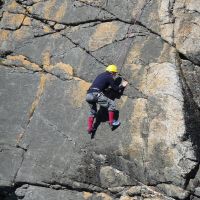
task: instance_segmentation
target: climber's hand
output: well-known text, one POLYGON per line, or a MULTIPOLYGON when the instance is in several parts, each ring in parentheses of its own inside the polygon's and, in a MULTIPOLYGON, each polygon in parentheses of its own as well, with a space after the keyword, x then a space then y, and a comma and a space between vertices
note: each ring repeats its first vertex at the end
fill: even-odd
POLYGON ((128 84, 128 82, 124 80, 123 80, 121 85, 124 87, 126 87, 128 84))

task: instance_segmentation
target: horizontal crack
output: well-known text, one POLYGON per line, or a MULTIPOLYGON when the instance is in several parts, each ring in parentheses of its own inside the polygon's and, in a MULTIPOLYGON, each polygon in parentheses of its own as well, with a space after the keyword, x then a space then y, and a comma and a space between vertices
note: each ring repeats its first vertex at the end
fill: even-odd
MULTIPOLYGON (((117 17, 112 13, 103 8, 101 8, 97 6, 93 6, 88 3, 84 3, 90 6, 95 7, 102 9, 102 10, 107 12, 112 15, 116 17, 112 19, 100 19, 88 20, 80 22, 68 23, 60 22, 53 20, 43 18, 38 15, 30 13, 28 9, 26 8, 27 13, 16 13, 18 14, 22 14, 29 17, 40 21, 45 24, 49 25, 48 22, 53 22, 68 26, 68 27, 72 27, 82 25, 91 23, 95 22, 99 23, 98 22, 102 23, 109 22, 118 21, 122 22, 126 24, 133 25, 139 25, 143 27, 149 31, 149 32, 158 36, 165 42, 169 44, 171 46, 175 47, 175 45, 170 44, 168 41, 163 38, 162 37, 161 35, 149 28, 136 19, 134 21, 133 19, 129 21, 124 20, 117 17)), ((150 2, 152 1, 150 0, 146 5, 150 2)), ((144 5, 143 10, 145 7, 144 5)))
MULTIPOLYGON (((49 74, 63 81, 71 81, 73 78, 73 80, 77 80, 77 78, 84 81, 88 82, 89 81, 79 78, 81 77, 73 76, 72 79, 64 79, 59 77, 61 76, 57 75, 56 75, 48 71, 43 68, 42 67, 42 71, 39 71, 40 73, 49 74)), ((149 97, 141 92, 141 91, 132 84, 129 84, 130 87, 132 87, 138 91, 141 95, 140 97, 137 97, 129 95, 124 95, 122 96, 126 96, 131 99, 143 98, 148 99, 149 97)), ((33 71, 33 70, 22 67, 19 68, 23 68, 30 72, 23 72, 17 71, 17 68, 19 67, 15 67, 15 68, 7 66, 4 67, 10 68, 14 68, 13 69, 13 72, 10 73, 29 73, 31 72, 32 74, 37 73, 38 73, 37 71, 33 71)))
POLYGON ((121 39, 117 40, 115 40, 112 42, 101 47, 96 50, 90 51, 92 52, 99 51, 99 50, 104 48, 110 45, 112 45, 116 43, 121 42, 129 38, 133 38, 139 36, 143 37, 146 36, 147 36, 147 34, 138 32, 139 33, 133 33, 126 36, 121 39))
MULTIPOLYGON (((52 182, 45 181, 39 182, 41 183, 27 182, 16 182, 14 188, 17 189, 26 185, 25 189, 27 189, 28 191, 29 186, 34 186, 38 187, 51 189, 57 191, 69 191, 86 192, 90 192, 91 194, 96 193, 94 194, 100 193, 102 192, 114 197, 117 192, 110 190, 112 188, 102 188, 98 186, 91 184, 84 183, 75 181, 67 180, 66 181, 72 182, 70 183, 60 183, 56 181, 50 181, 52 182), (77 183, 79 186, 80 187, 75 186, 77 183)), ((164 197, 166 199, 171 199, 169 200, 173 199, 168 197, 164 194, 159 192, 152 188, 152 187, 156 187, 156 185, 146 185, 139 181, 137 181, 138 185, 124 185, 123 187, 124 195, 128 193, 125 193, 132 187, 139 186, 141 187, 141 191, 140 195, 148 193, 164 197), (142 188, 146 190, 143 191, 142 188)), ((158 185, 163 183, 167 184, 170 184, 170 182, 162 182, 162 183, 158 183, 158 185)), ((123 195, 119 193, 119 196, 123 195)))
MULTIPOLYGON (((139 25, 143 27, 149 31, 149 32, 158 36, 165 42, 169 44, 171 46, 176 47, 174 46, 176 45, 172 44, 163 38, 162 37, 161 35, 149 28, 140 22, 139 19, 142 14, 142 13, 147 5, 153 0, 149 0, 148 2, 144 4, 144 5, 140 11, 140 13, 138 13, 135 19, 132 19, 128 21, 121 19, 118 17, 113 13, 104 8, 100 7, 96 5, 92 5, 89 3, 85 2, 83 3, 85 4, 92 7, 96 7, 102 9, 102 10, 107 12, 112 15, 116 17, 116 21, 117 20, 124 23, 131 25, 139 25)), ((82 3, 80 0, 76 0, 82 3)))
POLYGON ((21 12, 16 13, 12 12, 10 13, 16 14, 24 14, 24 15, 37 20, 41 21, 42 23, 49 24, 46 22, 52 22, 68 26, 68 27, 72 27, 81 25, 97 22, 98 24, 98 22, 102 23, 107 22, 111 22, 117 19, 118 18, 104 19, 94 19, 88 20, 77 22, 73 22, 69 23, 61 22, 54 20, 43 18, 36 14, 31 13, 26 7, 27 14, 26 12, 25 14, 23 13, 19 13, 21 12))
POLYGON ((66 183, 60 183, 56 181, 49 181, 51 182, 45 181, 41 181, 40 183, 28 182, 16 182, 14 185, 16 189, 19 188, 24 185, 28 184, 29 186, 33 186, 45 188, 49 188, 57 191, 62 190, 66 191, 66 190, 82 192, 84 191, 93 193, 94 192, 100 192, 105 191, 105 188, 102 188, 98 186, 91 184, 84 183, 70 180, 66 180, 66 183), (79 187, 77 186, 75 185, 79 185, 79 187))

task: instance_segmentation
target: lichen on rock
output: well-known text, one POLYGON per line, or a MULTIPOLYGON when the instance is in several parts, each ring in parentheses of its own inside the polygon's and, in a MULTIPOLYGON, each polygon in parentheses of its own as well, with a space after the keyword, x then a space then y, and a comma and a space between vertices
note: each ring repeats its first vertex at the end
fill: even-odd
POLYGON ((199 2, 194 0, 132 0, 44 0, 9 0, 0 2, 0 145, 0 198, 4 200, 9 199, 35 200, 42 199, 114 200, 150 199, 154 200, 181 199, 200 199, 200 172, 199 168, 200 154, 200 103, 199 88, 200 82, 199 31, 200 17, 199 2), (116 113, 122 124, 112 132, 108 124, 108 114, 106 109, 99 107, 95 122, 96 132, 92 137, 86 133, 87 127, 88 107, 85 96, 91 83, 98 74, 104 71, 107 64, 117 64, 120 75, 129 82, 122 96, 116 99, 118 109, 116 113))

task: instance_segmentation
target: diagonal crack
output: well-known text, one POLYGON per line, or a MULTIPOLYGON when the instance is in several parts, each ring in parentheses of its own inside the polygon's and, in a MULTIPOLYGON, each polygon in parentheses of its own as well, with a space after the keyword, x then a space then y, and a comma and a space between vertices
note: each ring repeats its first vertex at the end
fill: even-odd
POLYGON ((45 74, 41 74, 40 81, 37 92, 35 98, 35 99, 32 104, 29 112, 29 120, 27 126, 28 126, 34 113, 36 108, 39 103, 41 96, 43 95, 46 84, 47 78, 45 74))
POLYGON ((47 79, 46 75, 41 73, 40 81, 36 95, 35 100, 33 102, 29 111, 28 120, 26 126, 24 130, 20 135, 20 136, 17 140, 17 142, 16 147, 21 149, 23 150, 22 155, 22 159, 19 167, 14 176, 13 183, 17 182, 15 181, 19 171, 22 165, 25 158, 25 154, 28 150, 28 147, 25 148, 20 145, 20 143, 25 134, 28 127, 32 118, 36 108, 39 103, 41 97, 44 91, 45 87, 45 86, 47 79))
POLYGON ((42 73, 40 73, 40 80, 34 101, 33 101, 29 111, 28 114, 28 118, 24 131, 22 132, 17 140, 17 142, 16 147, 18 148, 22 148, 22 149, 27 151, 27 149, 23 147, 20 146, 20 143, 23 138, 30 123, 34 113, 44 92, 46 84, 47 78, 46 74, 42 73))
MULTIPOLYGON (((58 135, 62 136, 62 137, 70 142, 72 142, 76 147, 76 141, 72 140, 74 139, 69 136, 70 135, 65 134, 62 130, 60 130, 56 124, 52 124, 54 123, 52 122, 46 118, 45 119, 42 115, 41 117, 41 120, 47 125, 53 128, 56 132, 57 134, 58 132, 58 135)), ((40 113, 39 114, 40 116, 40 113)))
POLYGON ((22 159, 20 163, 19 167, 16 172, 13 179, 13 185, 14 185, 16 181, 15 181, 19 172, 19 171, 22 166, 23 162, 25 158, 25 154, 27 151, 28 150, 21 147, 17 146, 17 148, 19 148, 23 150, 22 155, 22 159))
MULTIPOLYGON (((20 24, 20 25, 15 28, 11 28, 7 27, 3 28, 5 27, 0 28, 3 30, 14 31, 15 31, 20 29, 23 25, 23 23, 26 17, 26 14, 22 13, 19 13, 9 12, 7 13, 14 14, 18 14, 23 15, 23 18, 20 24)), ((4 11, 1 17, 1 18, 5 17, 4 16, 3 17, 4 11)))
POLYGON ((85 48, 81 46, 77 43, 72 40, 72 39, 68 37, 64 34, 60 34, 64 37, 67 38, 70 42, 76 46, 78 46, 80 48, 92 57, 98 62, 103 65, 106 66, 106 64, 101 61, 101 60, 96 58, 95 56, 90 53, 90 51, 89 51, 85 48))

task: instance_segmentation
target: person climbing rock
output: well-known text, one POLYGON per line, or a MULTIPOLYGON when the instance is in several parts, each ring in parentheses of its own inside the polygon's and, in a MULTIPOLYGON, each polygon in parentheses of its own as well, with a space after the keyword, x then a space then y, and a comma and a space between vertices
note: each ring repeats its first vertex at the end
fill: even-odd
POLYGON ((115 84, 115 81, 114 81, 118 71, 117 66, 112 64, 107 66, 105 72, 102 73, 97 76, 90 87, 87 92, 86 99, 89 105, 90 109, 90 114, 88 118, 88 128, 87 130, 89 134, 93 132, 94 131, 93 127, 93 123, 97 113, 97 104, 101 105, 100 106, 108 108, 109 125, 112 128, 120 125, 120 122, 118 120, 114 120, 114 115, 116 108, 116 106, 115 101, 105 96, 104 92, 109 88, 117 92, 120 92, 127 86, 128 82, 123 80, 121 84, 119 86, 115 84))

